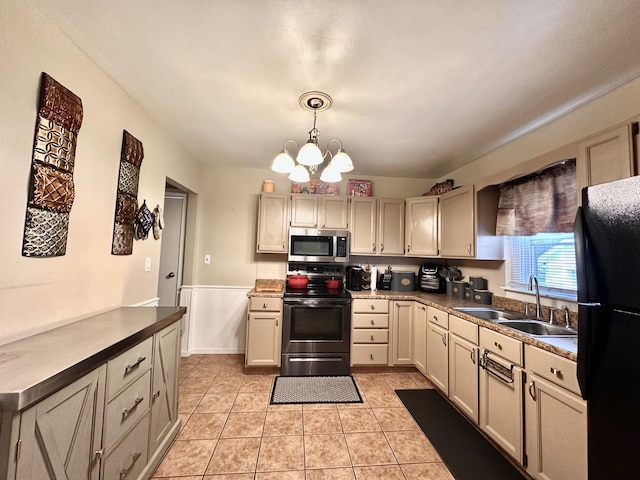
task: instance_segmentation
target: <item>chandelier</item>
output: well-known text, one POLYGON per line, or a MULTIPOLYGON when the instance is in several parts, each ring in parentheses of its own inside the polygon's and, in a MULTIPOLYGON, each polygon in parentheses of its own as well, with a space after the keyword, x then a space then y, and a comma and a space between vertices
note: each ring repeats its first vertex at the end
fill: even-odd
POLYGON ((334 183, 342 180, 341 173, 352 171, 354 167, 351 159, 344 150, 340 139, 335 138, 329 141, 323 154, 318 144, 318 139, 320 132, 316 127, 317 113, 329 109, 333 103, 331 97, 325 93, 316 91, 303 93, 297 100, 303 109, 313 112, 313 127, 309 132, 309 140, 301 147, 294 139, 289 139, 284 142, 282 150, 275 158, 270 169, 278 173, 289 173, 288 178, 294 182, 304 183, 309 181, 312 175, 316 175, 319 168, 327 157, 330 161, 321 173, 320 180, 329 183, 334 183), (286 146, 290 143, 294 143, 298 149, 295 163, 286 146), (335 142, 339 143, 335 155, 329 150, 329 146, 335 142))

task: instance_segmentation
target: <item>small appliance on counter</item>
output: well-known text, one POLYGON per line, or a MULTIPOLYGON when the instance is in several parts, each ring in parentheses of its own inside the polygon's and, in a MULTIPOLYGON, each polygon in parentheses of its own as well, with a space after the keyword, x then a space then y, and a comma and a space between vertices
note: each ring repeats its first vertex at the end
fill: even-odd
POLYGON ((346 269, 345 281, 347 290, 360 291, 364 289, 363 284, 363 279, 364 271, 362 267, 358 266, 347 266, 346 269))
POLYGON ((418 282, 419 290, 424 292, 439 293, 444 293, 446 290, 445 278, 438 273, 439 267, 438 265, 428 264, 424 264, 419 268, 418 275, 418 282))

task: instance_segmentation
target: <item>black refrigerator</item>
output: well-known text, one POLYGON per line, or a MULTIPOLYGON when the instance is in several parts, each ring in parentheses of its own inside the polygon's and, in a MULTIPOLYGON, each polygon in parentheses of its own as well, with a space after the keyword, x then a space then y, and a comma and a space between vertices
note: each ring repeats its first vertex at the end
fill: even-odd
POLYGON ((577 358, 578 378, 583 398, 587 400, 589 480, 640 478, 640 176, 584 188, 582 194, 582 206, 578 211, 574 229, 576 245, 579 320, 578 327, 578 353, 577 358))

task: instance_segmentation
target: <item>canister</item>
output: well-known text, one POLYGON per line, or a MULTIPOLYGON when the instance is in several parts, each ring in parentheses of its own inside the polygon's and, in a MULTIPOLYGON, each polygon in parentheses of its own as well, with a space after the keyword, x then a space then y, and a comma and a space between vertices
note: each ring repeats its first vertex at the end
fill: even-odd
POLYGON ((482 277, 476 277, 478 276, 474 277, 469 277, 470 282, 470 286, 472 290, 486 290, 487 288, 487 279, 486 279, 482 277))
POLYGON ((262 186, 262 191, 265 192, 274 192, 275 190, 274 184, 272 180, 264 180, 262 186))
POLYGON ((453 281, 453 297, 455 298, 464 299, 465 297, 465 287, 469 287, 467 282, 457 281, 453 281))
POLYGON ((474 303, 484 304, 489 305, 487 304, 491 304, 492 293, 487 290, 474 290, 472 295, 474 303))

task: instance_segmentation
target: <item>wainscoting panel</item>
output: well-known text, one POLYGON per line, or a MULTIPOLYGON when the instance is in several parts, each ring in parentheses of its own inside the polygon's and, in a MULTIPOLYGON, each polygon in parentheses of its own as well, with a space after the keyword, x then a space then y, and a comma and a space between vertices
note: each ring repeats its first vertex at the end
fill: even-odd
POLYGON ((247 305, 248 301, 247 294, 253 287, 230 286, 182 286, 180 297, 180 305, 188 308, 185 317, 182 350, 183 355, 203 353, 245 353, 247 305))

